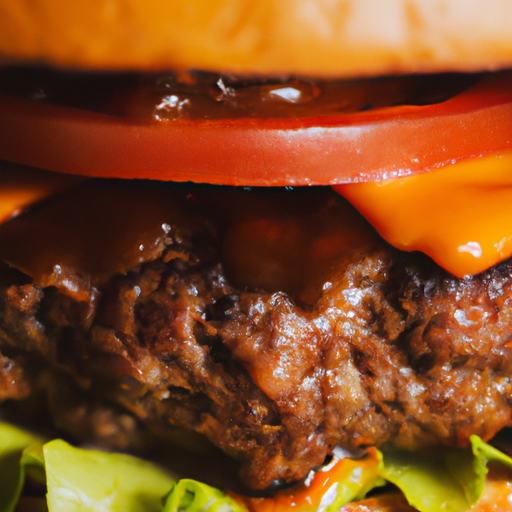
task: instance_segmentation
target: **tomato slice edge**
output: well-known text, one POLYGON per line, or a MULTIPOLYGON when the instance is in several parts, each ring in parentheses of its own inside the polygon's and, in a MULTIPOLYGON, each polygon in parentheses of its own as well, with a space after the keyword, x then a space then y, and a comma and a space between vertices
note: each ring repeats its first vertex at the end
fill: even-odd
POLYGON ((454 161, 503 151, 512 147, 512 73, 487 76, 465 91, 444 102, 425 106, 400 106, 347 115, 293 119, 240 119, 212 121, 180 121, 161 125, 32 101, 24 98, 0 95, 0 158, 19 163, 65 173, 116 178, 140 178, 225 185, 265 186, 329 185, 359 181, 374 181, 419 173, 438 168, 454 161))

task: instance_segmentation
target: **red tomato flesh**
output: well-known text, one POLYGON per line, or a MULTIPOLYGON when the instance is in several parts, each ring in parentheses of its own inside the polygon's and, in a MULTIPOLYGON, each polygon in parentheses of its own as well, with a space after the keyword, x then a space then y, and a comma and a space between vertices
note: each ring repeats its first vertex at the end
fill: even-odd
POLYGON ((471 87, 445 101, 428 105, 405 105, 337 115, 287 118, 183 119, 161 123, 104 114, 41 102, 7 94, 0 95, 0 158, 11 161, 71 174, 123 178, 137 178, 248 186, 328 185, 359 181, 372 181, 413 174, 440 167, 457 160, 504 151, 512 146, 512 72, 484 76, 471 87))

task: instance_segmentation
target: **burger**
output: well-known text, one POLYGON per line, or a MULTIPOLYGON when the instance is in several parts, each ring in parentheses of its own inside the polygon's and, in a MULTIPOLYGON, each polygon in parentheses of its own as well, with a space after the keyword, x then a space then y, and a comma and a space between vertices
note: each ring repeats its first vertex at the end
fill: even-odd
MULTIPOLYGON (((204 438, 238 463, 241 482, 232 485, 253 498, 239 498, 240 505, 256 511, 296 509, 305 510, 339 510, 341 482, 360 482, 352 497, 361 498, 385 479, 401 488, 410 504, 394 491, 365 500, 370 509, 469 510, 481 496, 483 481, 460 476, 469 466, 482 477, 481 460, 510 460, 486 443, 512 424, 512 256, 510 172, 512 165, 512 5, 506 2, 337 0, 222 1, 102 0, 72 2, 3 0, 0 6, 0 330, 2 416, 13 422, 43 428, 76 443, 149 454, 168 444, 190 448, 192 455, 174 457, 185 473, 207 458, 204 438), (442 478, 454 480, 464 504, 414 499, 399 469, 415 467, 429 495, 442 478), (352 464, 357 468, 313 499, 321 475, 352 464), (364 484, 353 475, 374 475, 364 484)), ((490 480, 488 503, 506 503, 511 475, 499 468, 490 480)))

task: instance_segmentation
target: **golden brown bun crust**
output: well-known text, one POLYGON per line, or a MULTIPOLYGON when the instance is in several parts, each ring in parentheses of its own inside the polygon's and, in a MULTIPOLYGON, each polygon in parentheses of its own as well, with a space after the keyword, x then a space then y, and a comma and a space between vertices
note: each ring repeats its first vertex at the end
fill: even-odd
POLYGON ((244 72, 347 76, 402 72, 491 69, 512 65, 512 0, 0 0, 0 58, 4 61, 20 59, 70 67, 87 68, 150 69, 177 67, 244 72))

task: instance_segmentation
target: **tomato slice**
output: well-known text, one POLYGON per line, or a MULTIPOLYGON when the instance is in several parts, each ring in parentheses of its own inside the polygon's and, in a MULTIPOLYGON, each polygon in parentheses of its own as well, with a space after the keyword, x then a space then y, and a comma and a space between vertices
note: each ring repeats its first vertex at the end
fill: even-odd
POLYGON ((443 102, 424 106, 406 105, 347 114, 280 119, 260 119, 248 118, 205 120, 182 119, 162 124, 54 105, 9 95, 0 95, 0 158, 50 170, 82 175, 198 182, 229 185, 266 186, 337 184, 358 181, 372 181, 413 174, 440 167, 457 160, 499 152, 512 147, 512 72, 486 75, 463 92, 443 102))

